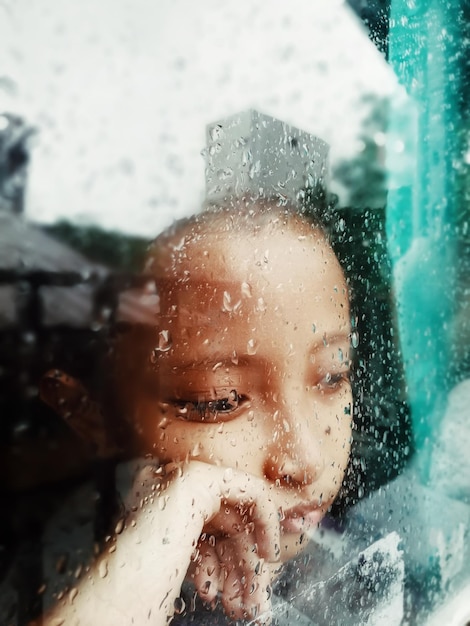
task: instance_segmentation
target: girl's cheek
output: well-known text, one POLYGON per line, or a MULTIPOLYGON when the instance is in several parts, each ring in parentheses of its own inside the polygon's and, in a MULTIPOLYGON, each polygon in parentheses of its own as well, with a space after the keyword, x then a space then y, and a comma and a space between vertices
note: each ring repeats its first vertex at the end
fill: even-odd
POLYGON ((204 441, 197 429, 180 422, 166 424, 157 428, 157 439, 154 446, 155 452, 160 459, 168 462, 172 461, 181 462, 191 458, 205 461, 205 448, 204 441))

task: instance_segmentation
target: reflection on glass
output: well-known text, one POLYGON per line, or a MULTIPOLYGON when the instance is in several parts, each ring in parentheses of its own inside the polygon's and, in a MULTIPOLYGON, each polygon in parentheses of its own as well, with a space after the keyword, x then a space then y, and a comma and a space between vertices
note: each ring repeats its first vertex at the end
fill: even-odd
POLYGON ((46 610, 46 622, 80 619, 82 623, 164 623, 169 615, 175 624, 274 620, 276 624, 465 624, 469 574, 468 283, 468 10, 463 2, 348 2, 368 25, 369 33, 389 62, 375 50, 346 3, 275 3, 263 12, 256 3, 174 2, 170 5, 82 0, 79 7, 62 0, 47 14, 40 4, 25 9, 22 2, 1 4, 0 34, 6 51, 0 82, 0 398, 5 514, 1 520, 0 613, 10 623, 25 624, 46 610), (218 205, 163 232, 146 253, 147 241, 61 223, 41 231, 29 221, 59 216, 142 232, 147 239, 198 204, 204 177, 196 172, 202 127, 209 119, 206 150, 206 199, 218 205), (247 108, 254 105, 324 137, 331 144, 332 186, 338 201, 324 193, 327 145, 305 132, 247 108), (32 128, 40 138, 27 182, 32 128), (147 255, 145 274, 133 273, 147 255), (62 420, 37 399, 39 394, 62 420))

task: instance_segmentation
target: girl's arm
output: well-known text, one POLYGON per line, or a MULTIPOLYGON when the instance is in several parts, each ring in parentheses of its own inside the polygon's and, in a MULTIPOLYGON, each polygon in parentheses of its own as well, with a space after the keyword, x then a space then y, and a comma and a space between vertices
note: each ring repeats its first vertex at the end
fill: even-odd
MULTIPOLYGON (((275 561, 278 557, 276 553, 279 542, 279 525, 277 513, 262 480, 241 472, 230 473, 230 482, 226 483, 227 469, 191 460, 164 489, 153 468, 148 467, 141 471, 134 486, 134 502, 124 530, 111 549, 106 551, 83 576, 79 586, 64 596, 43 619, 44 626, 74 625, 89 626, 143 624, 153 623, 162 626, 169 622, 174 613, 176 600, 204 525, 220 513, 222 505, 231 509, 250 507, 254 529, 250 551, 256 546, 256 563, 261 559, 275 561)), ((247 606, 240 606, 240 616, 266 610, 266 602, 261 599, 270 583, 268 578, 259 582, 260 593, 251 598, 247 606)), ((255 563, 245 561, 246 577, 263 576, 264 568, 256 568, 255 563)), ((240 569, 240 561, 233 565, 240 569)))

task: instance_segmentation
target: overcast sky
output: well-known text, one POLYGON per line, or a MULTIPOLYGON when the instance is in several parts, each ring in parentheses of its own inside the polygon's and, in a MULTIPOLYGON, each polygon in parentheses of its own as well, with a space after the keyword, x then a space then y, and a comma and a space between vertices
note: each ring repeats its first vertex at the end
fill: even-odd
POLYGON ((361 23, 343 2, 334 0, 272 0, 265 2, 253 0, 79 0, 0 0, 0 78, 0 109, 20 113, 41 130, 34 152, 28 191, 28 216, 36 221, 52 221, 60 217, 152 236, 175 218, 195 211, 204 194, 204 162, 200 154, 205 142, 205 124, 251 107, 314 133, 331 143, 331 161, 354 154, 361 120, 365 113, 361 100, 367 94, 394 94, 398 88, 391 70, 368 39, 361 23))

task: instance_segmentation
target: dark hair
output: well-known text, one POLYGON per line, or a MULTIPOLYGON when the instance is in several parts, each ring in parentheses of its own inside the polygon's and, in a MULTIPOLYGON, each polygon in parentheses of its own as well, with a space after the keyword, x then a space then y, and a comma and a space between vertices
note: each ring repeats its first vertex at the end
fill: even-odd
POLYGON ((333 506, 333 512, 338 513, 394 478, 403 470, 414 452, 410 411, 406 395, 406 386, 395 313, 390 262, 386 243, 385 222, 385 209, 367 209, 359 210, 351 208, 337 209, 333 206, 323 213, 327 219, 325 227, 329 233, 329 240, 342 267, 349 287, 354 347, 352 386, 354 401, 353 439, 349 465, 341 492, 333 506))

